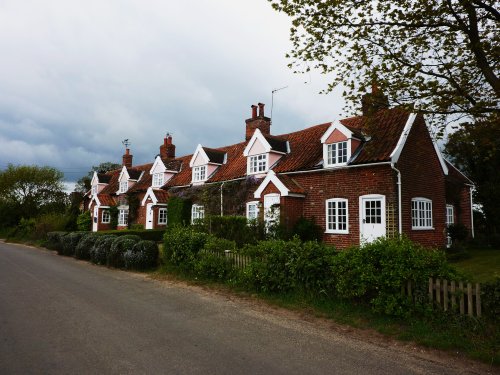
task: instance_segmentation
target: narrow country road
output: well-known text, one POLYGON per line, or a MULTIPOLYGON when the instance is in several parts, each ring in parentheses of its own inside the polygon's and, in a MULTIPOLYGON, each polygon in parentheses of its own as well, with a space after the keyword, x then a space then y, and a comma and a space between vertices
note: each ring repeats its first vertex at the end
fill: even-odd
POLYGON ((251 308, 243 303, 218 295, 200 292, 168 282, 153 281, 144 276, 105 268, 57 255, 49 251, 0 242, 0 374, 317 374, 475 374, 484 372, 485 366, 464 366, 449 360, 431 360, 388 345, 384 346, 353 339, 332 330, 321 329, 311 323, 296 318, 251 308))

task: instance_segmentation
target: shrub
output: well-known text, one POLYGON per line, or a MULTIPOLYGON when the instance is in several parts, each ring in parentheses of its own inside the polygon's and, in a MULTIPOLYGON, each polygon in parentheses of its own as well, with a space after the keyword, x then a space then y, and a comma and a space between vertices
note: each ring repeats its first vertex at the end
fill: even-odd
POLYGON ((100 236, 94 233, 88 233, 83 235, 76 247, 74 256, 78 259, 90 260, 91 255, 91 251, 95 243, 100 236))
POLYGON ((216 254, 208 252, 200 252, 196 261, 194 267, 195 274, 201 277, 212 280, 217 281, 221 281, 225 280, 231 276, 235 272, 229 260, 225 257, 224 253, 216 254))
POLYGON ((175 225, 186 225, 190 224, 191 216, 191 201, 187 199, 180 198, 180 197, 173 196, 169 198, 167 216, 167 221, 170 226, 175 225))
POLYGON ((263 223, 255 221, 249 223, 246 217, 242 216, 208 216, 200 220, 192 226, 195 230, 207 233, 219 238, 227 239, 236 243, 239 248, 246 244, 253 244, 265 238, 265 232, 263 223))
POLYGON ((163 236, 165 232, 165 229, 160 229, 146 230, 142 229, 138 230, 130 230, 115 230, 99 231, 100 234, 112 234, 117 236, 134 235, 139 236, 143 240, 149 240, 157 242, 161 242, 163 240, 163 236))
POLYGON ((73 256, 75 253, 76 248, 80 240, 85 233, 83 232, 71 232, 61 238, 62 240, 62 251, 57 253, 61 254, 59 255, 73 256))
POLYGON ((236 248, 236 243, 233 241, 222 238, 218 238, 212 235, 208 235, 207 238, 203 248, 208 251, 211 252, 222 252, 226 250, 235 250, 236 248))
POLYGON ((49 232, 60 231, 64 231, 69 221, 69 217, 64 214, 58 213, 49 213, 40 216, 36 220, 33 236, 37 239, 47 239, 47 235, 49 232))
POLYGON ((62 255, 63 243, 62 237, 66 235, 67 233, 68 232, 58 231, 53 231, 55 232, 51 232, 47 233, 47 240, 45 244, 46 248, 51 250, 55 250, 62 255))
POLYGON ((447 263, 444 252, 425 248, 406 239, 379 239, 374 242, 360 247, 355 247, 339 253, 334 259, 332 270, 335 276, 335 289, 340 297, 361 299, 370 303, 374 310, 393 315, 405 316, 414 308, 424 308, 428 302, 427 290, 429 277, 437 277, 456 281, 458 272, 447 263), (400 293, 401 287, 409 281, 414 285, 413 292, 416 304, 415 305, 400 293))
POLYGON ((34 218, 26 219, 21 217, 20 221, 14 229, 15 230, 11 231, 8 235, 8 238, 27 239, 33 239, 33 235, 35 230, 36 222, 34 218))
POLYGON ((322 241, 322 229, 320 226, 316 225, 314 219, 310 220, 303 217, 300 217, 293 227, 292 231, 293 235, 297 235, 303 242, 310 241, 322 241))
POLYGON ((90 259, 92 263, 104 265, 106 264, 107 256, 110 250, 111 246, 113 242, 117 237, 113 235, 99 235, 95 242, 93 247, 90 252, 90 259))
POLYGON ((166 261, 185 270, 192 270, 196 256, 206 243, 208 235, 204 233, 197 232, 189 227, 183 227, 176 225, 168 229, 164 235, 163 258, 166 261))
POLYGON ((77 226, 79 231, 89 231, 91 230, 92 222, 90 211, 86 211, 82 213, 77 217, 77 226))
POLYGON ((130 229, 133 230, 144 230, 144 226, 143 224, 133 223, 135 224, 131 224, 130 229))
POLYGON ((158 246, 155 242, 151 241, 142 240, 134 244, 133 248, 126 251, 123 256, 124 258, 125 268, 130 269, 137 269, 141 270, 156 267, 158 260, 158 246))
POLYGON ((488 283, 482 284, 482 289, 481 294, 482 304, 484 308, 484 314, 489 317, 495 320, 500 320, 500 277, 496 277, 494 281, 488 283))
POLYGON ((116 238, 113 242, 107 254, 106 260, 106 264, 111 267, 121 268, 125 266, 123 255, 127 250, 131 250, 136 243, 141 240, 139 236, 133 235, 124 235, 116 238))

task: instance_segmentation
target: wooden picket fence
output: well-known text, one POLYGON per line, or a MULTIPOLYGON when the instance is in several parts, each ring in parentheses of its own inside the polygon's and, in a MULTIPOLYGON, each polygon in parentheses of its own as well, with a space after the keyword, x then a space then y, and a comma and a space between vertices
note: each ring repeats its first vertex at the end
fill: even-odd
MULTIPOLYGON (((450 310, 465 315, 481 317, 481 293, 480 284, 476 284, 451 281, 429 278, 428 290, 429 302, 434 305, 438 306, 445 311, 450 310)), ((408 282, 406 285, 401 287, 402 294, 412 298, 413 292, 412 283, 408 282)))
POLYGON ((235 268, 240 269, 244 269, 251 261, 251 257, 237 253, 234 252, 230 250, 220 251, 213 251, 203 250, 204 253, 208 253, 214 255, 218 257, 223 257, 229 260, 233 266, 235 268))

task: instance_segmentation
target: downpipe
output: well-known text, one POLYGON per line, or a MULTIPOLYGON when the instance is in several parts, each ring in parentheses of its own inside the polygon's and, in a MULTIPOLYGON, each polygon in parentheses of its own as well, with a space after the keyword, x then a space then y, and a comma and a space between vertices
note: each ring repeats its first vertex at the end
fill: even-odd
POLYGON ((394 163, 390 163, 391 167, 397 174, 398 195, 398 230, 400 237, 402 234, 402 189, 401 172, 395 167, 394 163))

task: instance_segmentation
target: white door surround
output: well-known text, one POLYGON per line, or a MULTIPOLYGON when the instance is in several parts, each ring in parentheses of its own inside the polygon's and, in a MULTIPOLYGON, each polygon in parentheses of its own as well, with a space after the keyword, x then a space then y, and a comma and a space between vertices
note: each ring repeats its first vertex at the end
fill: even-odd
POLYGON ((146 206, 146 218, 145 229, 153 229, 153 224, 154 216, 153 209, 153 205, 152 203, 148 203, 146 206))
POLYGON ((98 229, 99 213, 99 209, 97 205, 95 206, 94 206, 93 210, 92 227, 92 231, 96 232, 98 229))
POLYGON ((380 237, 386 236, 386 203, 385 196, 377 194, 370 194, 368 195, 360 196, 359 199, 360 237, 360 244, 369 243, 380 237))

